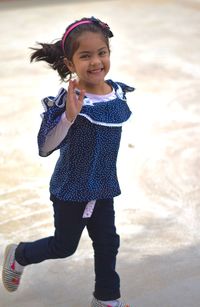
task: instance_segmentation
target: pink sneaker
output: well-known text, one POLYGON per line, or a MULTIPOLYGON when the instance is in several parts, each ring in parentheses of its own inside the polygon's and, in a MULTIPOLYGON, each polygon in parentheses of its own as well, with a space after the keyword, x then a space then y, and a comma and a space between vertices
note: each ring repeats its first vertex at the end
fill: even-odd
POLYGON ((10 292, 16 291, 18 288, 20 283, 20 279, 23 272, 24 267, 16 263, 15 258, 15 252, 17 245, 15 244, 11 244, 6 247, 6 248, 4 256, 4 262, 3 266, 2 277, 3 283, 5 288, 10 292))

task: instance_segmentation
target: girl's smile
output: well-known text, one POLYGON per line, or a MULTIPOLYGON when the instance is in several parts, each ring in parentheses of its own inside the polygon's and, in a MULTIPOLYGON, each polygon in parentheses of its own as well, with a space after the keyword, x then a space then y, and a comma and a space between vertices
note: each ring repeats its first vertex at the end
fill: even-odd
POLYGON ((71 71, 71 72, 76 73, 78 77, 78 86, 88 92, 99 94, 105 94, 111 91, 110 87, 104 81, 105 77, 109 70, 110 66, 110 52, 106 43, 102 35, 98 33, 89 32, 85 32, 79 37, 78 42, 79 46, 73 56, 72 61, 65 60, 66 64, 71 71))

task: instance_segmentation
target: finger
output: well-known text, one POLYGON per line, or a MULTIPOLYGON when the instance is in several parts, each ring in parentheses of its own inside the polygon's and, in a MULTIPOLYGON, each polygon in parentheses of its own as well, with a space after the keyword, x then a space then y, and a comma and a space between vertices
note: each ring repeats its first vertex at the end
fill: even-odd
POLYGON ((68 89, 69 90, 71 90, 72 86, 72 80, 69 80, 68 89))
POLYGON ((75 89, 78 85, 78 82, 75 78, 74 80, 72 80, 74 87, 75 89))
POLYGON ((76 98, 75 98, 74 83, 71 79, 69 82, 68 90, 67 99, 68 105, 74 104, 72 103, 74 102, 76 98))
POLYGON ((73 92, 74 92, 77 86, 77 81, 75 80, 71 80, 71 87, 73 92))
POLYGON ((78 101, 79 105, 81 105, 82 106, 85 94, 85 90, 81 90, 79 96, 78 101))
POLYGON ((70 79, 68 87, 68 91, 67 95, 69 98, 72 94, 73 92, 72 83, 70 79))

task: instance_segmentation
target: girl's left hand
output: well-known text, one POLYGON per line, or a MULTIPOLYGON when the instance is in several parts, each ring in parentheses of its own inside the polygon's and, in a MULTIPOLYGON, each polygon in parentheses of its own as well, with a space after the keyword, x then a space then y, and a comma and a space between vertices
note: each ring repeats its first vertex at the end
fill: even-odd
POLYGON ((77 81, 75 80, 70 80, 68 89, 66 105, 66 114, 67 120, 71 122, 75 120, 76 117, 79 113, 82 107, 83 103, 84 96, 85 94, 85 90, 80 90, 80 93, 78 97, 77 96, 76 92, 75 94, 75 89, 77 86, 77 81))

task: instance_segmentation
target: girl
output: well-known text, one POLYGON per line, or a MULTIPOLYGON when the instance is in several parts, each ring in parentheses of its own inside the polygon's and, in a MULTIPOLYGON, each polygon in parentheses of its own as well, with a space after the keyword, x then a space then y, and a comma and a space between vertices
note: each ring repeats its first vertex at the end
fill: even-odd
POLYGON ((113 205, 113 198, 121 193, 116 172, 116 163, 123 123, 129 119, 131 112, 126 103, 126 92, 132 92, 133 88, 121 83, 105 79, 110 67, 110 55, 109 40, 113 35, 108 25, 93 17, 91 18, 84 18, 71 24, 66 30, 61 40, 51 44, 41 43, 39 48, 33 48, 34 51, 31 56, 31 61, 46 61, 53 69, 57 71, 63 81, 69 81, 68 92, 63 87, 56 97, 47 97, 42 100, 45 110, 38 136, 39 154, 44 157, 59 149, 60 155, 55 167, 50 183, 50 198, 53 204, 55 229, 54 235, 34 242, 24 242, 7 246, 4 259, 3 276, 4 287, 9 291, 16 291, 25 266, 47 260, 68 257, 76 251, 83 230, 86 226, 94 246, 95 286, 91 307, 131 307, 120 301, 120 279, 115 269, 119 243, 119 238, 115 226, 115 215, 113 205), (77 79, 72 80, 72 74, 76 74, 77 79))

